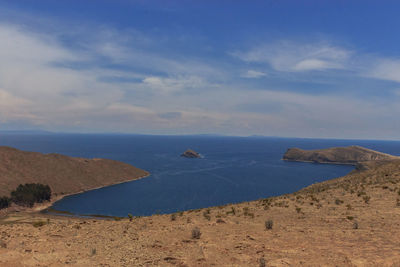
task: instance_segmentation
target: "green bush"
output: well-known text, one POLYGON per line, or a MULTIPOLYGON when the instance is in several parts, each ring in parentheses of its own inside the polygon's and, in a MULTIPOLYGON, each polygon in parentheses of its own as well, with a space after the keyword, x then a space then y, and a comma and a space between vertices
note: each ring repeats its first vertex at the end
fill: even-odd
POLYGON ((47 185, 31 183, 32 184, 26 184, 24 185, 20 184, 17 188, 17 189, 11 192, 11 200, 15 203, 22 206, 27 206, 31 207, 36 203, 42 203, 43 201, 50 200, 51 196, 51 190, 49 186, 47 185))
POLYGON ((8 208, 9 207, 11 203, 11 199, 8 197, 3 196, 5 197, 0 197, 0 209, 8 208))

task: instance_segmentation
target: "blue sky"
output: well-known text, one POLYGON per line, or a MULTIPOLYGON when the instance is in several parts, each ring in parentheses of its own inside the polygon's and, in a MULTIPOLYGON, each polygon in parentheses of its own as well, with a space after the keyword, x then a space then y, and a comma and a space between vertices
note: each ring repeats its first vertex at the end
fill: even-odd
POLYGON ((39 129, 70 132, 113 132, 159 134, 191 134, 214 133, 229 135, 253 135, 337 138, 399 139, 400 125, 400 38, 396 31, 400 26, 398 1, 283 1, 209 1, 57 0, 32 0, 0 1, 0 130, 39 129))

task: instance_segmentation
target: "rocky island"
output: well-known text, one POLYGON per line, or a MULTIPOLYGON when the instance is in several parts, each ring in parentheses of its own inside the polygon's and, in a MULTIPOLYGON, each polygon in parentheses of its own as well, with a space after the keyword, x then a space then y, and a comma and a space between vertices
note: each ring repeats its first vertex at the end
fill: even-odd
POLYGON ((363 163, 374 161, 387 161, 389 160, 400 159, 400 157, 395 156, 388 154, 383 153, 369 149, 359 146, 349 146, 347 147, 337 147, 325 149, 313 150, 304 150, 297 148, 291 148, 287 150, 283 157, 283 160, 294 161, 323 163, 342 164, 357 165, 363 163))
POLYGON ((201 158, 201 155, 197 152, 194 151, 190 149, 186 150, 183 154, 181 154, 182 157, 191 158, 201 158))

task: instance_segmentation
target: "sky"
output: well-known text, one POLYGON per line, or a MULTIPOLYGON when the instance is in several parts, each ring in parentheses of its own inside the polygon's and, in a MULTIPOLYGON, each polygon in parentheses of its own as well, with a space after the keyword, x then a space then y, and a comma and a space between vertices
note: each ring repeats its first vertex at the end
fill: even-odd
POLYGON ((0 0, 0 130, 29 130, 38 129, 59 132, 165 134, 215 134, 244 136, 253 135, 292 137, 373 139, 400 139, 400 34, 399 1, 341 0, 275 0, 255 1, 129 0, 0 0))

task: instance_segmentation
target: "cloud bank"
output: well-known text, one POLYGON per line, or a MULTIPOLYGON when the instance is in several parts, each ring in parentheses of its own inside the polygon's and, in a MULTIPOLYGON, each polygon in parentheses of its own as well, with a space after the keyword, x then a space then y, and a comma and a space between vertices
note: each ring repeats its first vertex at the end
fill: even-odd
POLYGON ((113 132, 167 134, 218 133, 232 135, 249 135, 253 134, 310 137, 381 138, 395 138, 400 129, 397 116, 400 111, 398 90, 400 79, 400 60, 363 54, 325 40, 307 43, 285 40, 261 43, 250 48, 243 48, 232 52, 227 49, 219 53, 227 56, 218 59, 168 51, 158 46, 159 41, 155 35, 146 35, 135 30, 121 31, 110 28, 90 29, 80 28, 80 36, 75 36, 68 41, 46 31, 28 29, 18 24, 0 23, 0 118, 1 128, 38 128, 56 131, 89 132, 113 132), (345 77, 355 84, 361 79, 377 81, 369 88, 351 88, 344 93, 339 90, 345 77), (362 90, 385 90, 387 98, 366 97, 362 90), (322 81, 331 89, 311 95, 307 87, 318 88, 322 81))

